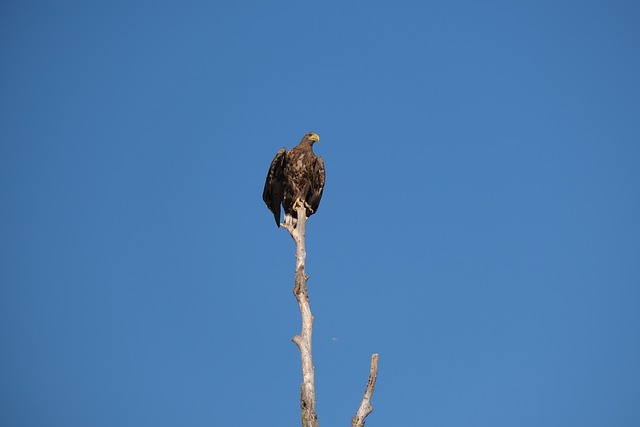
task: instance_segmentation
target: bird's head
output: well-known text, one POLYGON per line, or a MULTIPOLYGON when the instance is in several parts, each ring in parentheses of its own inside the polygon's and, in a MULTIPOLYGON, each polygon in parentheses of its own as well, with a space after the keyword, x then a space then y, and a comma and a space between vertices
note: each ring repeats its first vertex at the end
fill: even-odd
POLYGON ((303 141, 308 141, 312 144, 319 141, 320 139, 321 138, 317 134, 313 132, 309 132, 303 137, 303 141))

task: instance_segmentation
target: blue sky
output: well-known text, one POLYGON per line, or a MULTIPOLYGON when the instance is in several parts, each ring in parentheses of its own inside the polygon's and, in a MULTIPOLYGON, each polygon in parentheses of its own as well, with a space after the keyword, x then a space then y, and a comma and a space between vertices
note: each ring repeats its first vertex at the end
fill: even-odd
POLYGON ((268 165, 280 146, 292 147, 311 129, 322 137, 314 150, 326 160, 327 182, 319 211, 308 223, 307 245, 320 425, 347 425, 357 408, 366 384, 371 353, 380 353, 380 372, 367 426, 640 426, 640 49, 640 7, 632 1, 410 2, 297 1, 273 2, 240 1, 132 2, 3 2, 0 8, 0 231, 0 421, 7 426, 166 426, 299 425, 300 354, 290 340, 301 328, 293 294, 294 245, 286 231, 276 228, 260 197, 268 165))

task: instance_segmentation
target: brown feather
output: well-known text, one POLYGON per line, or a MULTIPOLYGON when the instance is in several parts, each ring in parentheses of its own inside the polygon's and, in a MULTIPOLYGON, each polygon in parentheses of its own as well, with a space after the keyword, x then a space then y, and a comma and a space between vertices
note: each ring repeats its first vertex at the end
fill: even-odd
POLYGON ((267 176, 263 192, 263 200, 269 209, 273 214, 278 228, 280 225, 280 217, 281 211, 280 207, 284 192, 284 164, 286 148, 284 147, 278 151, 271 164, 267 176))
POLYGON ((280 226, 280 204, 283 208, 285 213, 296 219, 297 215, 293 205, 297 199, 310 205, 311 209, 307 208, 306 213, 308 217, 317 212, 322 195, 325 181, 325 174, 324 163, 321 157, 316 156, 313 151, 314 136, 318 136, 313 133, 307 133, 297 146, 288 151, 283 148, 277 153, 270 166, 263 193, 263 200, 274 215, 277 225, 280 226))

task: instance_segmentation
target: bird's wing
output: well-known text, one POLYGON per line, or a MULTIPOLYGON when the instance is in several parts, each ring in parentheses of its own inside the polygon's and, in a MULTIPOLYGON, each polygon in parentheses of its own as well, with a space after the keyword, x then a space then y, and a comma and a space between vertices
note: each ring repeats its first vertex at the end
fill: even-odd
POLYGON ((271 163, 267 176, 263 192, 263 199, 269 209, 273 214, 277 225, 280 226, 280 217, 281 211, 280 206, 284 196, 284 166, 286 149, 283 147, 278 152, 271 163))
POLYGON ((309 198, 310 199, 306 201, 311 205, 314 213, 317 212, 322 195, 325 182, 325 170, 324 163, 322 157, 317 157, 314 162, 313 168, 312 179, 309 198))

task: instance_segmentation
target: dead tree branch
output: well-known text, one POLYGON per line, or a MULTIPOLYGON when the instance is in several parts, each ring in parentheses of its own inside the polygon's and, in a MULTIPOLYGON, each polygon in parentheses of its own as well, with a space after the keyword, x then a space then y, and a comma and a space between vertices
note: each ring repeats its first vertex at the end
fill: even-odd
MULTIPOLYGON (((314 319, 310 309, 307 287, 307 277, 305 271, 306 254, 305 243, 306 223, 307 219, 305 206, 301 205, 297 210, 297 220, 285 215, 285 221, 282 225, 291 235, 296 245, 296 261, 295 282, 293 292, 299 305, 302 321, 301 332, 291 339, 299 349, 301 357, 303 380, 301 387, 300 405, 302 412, 302 427, 318 427, 318 419, 315 409, 316 404, 314 368, 312 357, 312 327, 314 319)), ((377 378, 378 362, 378 354, 372 354, 370 373, 365 393, 359 408, 352 420, 352 427, 364 427, 365 419, 373 410, 370 402, 377 378)))
POLYGON ((375 386, 377 377, 378 363, 378 354, 373 354, 371 360, 370 372, 369 377, 363 398, 361 402, 360 406, 352 420, 352 427, 364 427, 365 419, 373 410, 373 408, 370 402, 375 386))
POLYGON ((289 231, 296 244, 296 262, 295 283, 293 291, 301 313, 302 321, 301 333, 296 335, 292 340, 299 348, 301 356, 303 380, 301 387, 300 405, 302 412, 302 427, 318 427, 318 420, 315 408, 316 403, 315 390, 314 366, 312 360, 312 331, 313 317, 310 308, 306 283, 308 278, 305 273, 306 251, 305 247, 306 217, 306 207, 302 205, 297 210, 297 222, 286 217, 283 227, 289 231))

